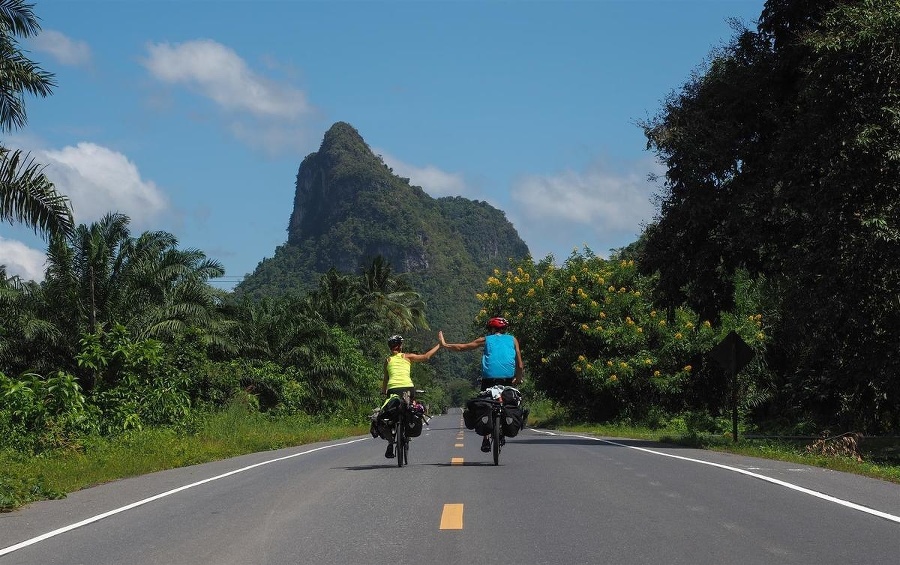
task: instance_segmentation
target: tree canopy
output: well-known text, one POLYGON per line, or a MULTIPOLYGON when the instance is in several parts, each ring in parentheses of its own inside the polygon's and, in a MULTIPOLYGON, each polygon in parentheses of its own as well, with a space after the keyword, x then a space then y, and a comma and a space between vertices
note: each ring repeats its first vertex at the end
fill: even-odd
POLYGON ((714 56, 709 66, 668 99, 660 115, 644 124, 648 144, 667 166, 659 217, 647 230, 639 262, 646 273, 659 272, 660 296, 671 305, 685 302, 706 316, 730 309, 734 273, 742 269, 767 280, 776 302, 779 320, 767 358, 784 378, 779 409, 801 406, 800 414, 825 422, 876 429, 896 428, 900 414, 900 361, 895 328, 900 327, 900 69, 900 6, 897 2, 769 0, 756 30, 739 29, 732 43, 714 56))

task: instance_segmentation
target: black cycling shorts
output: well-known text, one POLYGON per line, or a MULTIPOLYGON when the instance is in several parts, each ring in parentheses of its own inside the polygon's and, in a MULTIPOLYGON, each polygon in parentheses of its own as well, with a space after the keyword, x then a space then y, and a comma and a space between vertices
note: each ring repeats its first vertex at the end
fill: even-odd
POLYGON ((388 395, 395 394, 402 397, 402 393, 405 391, 409 391, 411 400, 415 398, 416 387, 398 387, 396 388, 391 388, 386 391, 388 395))
POLYGON ((494 386, 513 386, 514 378, 481 378, 481 386, 480 390, 485 390, 494 386))

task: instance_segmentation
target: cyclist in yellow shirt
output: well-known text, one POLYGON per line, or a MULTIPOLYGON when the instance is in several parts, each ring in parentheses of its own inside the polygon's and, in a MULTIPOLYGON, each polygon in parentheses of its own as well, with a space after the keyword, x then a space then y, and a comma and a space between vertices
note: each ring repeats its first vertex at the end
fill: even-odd
MULTIPOLYGON (((404 338, 400 335, 394 335, 389 338, 388 343, 391 353, 385 361, 383 368, 383 380, 381 390, 382 394, 401 394, 406 391, 410 391, 410 399, 414 398, 415 386, 410 376, 412 363, 428 361, 437 351, 440 347, 440 343, 436 344, 428 351, 422 354, 406 353, 402 351, 404 338)), ((394 457, 393 448, 393 443, 389 443, 385 455, 388 459, 394 457)))

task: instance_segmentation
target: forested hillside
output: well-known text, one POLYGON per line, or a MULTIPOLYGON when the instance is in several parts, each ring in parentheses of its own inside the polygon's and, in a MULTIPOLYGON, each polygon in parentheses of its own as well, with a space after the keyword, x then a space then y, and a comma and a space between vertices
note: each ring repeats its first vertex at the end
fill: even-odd
MULTIPOLYGON (((340 122, 333 125, 325 135, 319 150, 304 159, 298 171, 293 209, 289 219, 287 242, 276 249, 273 257, 264 259, 253 273, 237 286, 235 293, 256 298, 312 289, 317 285, 320 277, 331 269, 347 274, 358 274, 379 256, 423 298, 430 328, 444 328, 461 338, 469 335, 472 321, 479 307, 474 294, 495 268, 504 268, 512 261, 528 256, 528 249, 502 211, 483 202, 457 197, 433 198, 404 178, 398 176, 374 153, 351 125, 340 122)), ((459 358, 445 357, 435 362, 448 379, 464 371, 459 358)), ((435 339, 432 333, 422 336, 423 342, 435 339)))

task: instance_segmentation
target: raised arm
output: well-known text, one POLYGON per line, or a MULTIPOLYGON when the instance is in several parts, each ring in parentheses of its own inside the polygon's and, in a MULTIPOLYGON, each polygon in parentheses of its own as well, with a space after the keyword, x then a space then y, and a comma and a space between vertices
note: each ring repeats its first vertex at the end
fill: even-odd
POLYGON ((441 330, 438 334, 440 345, 452 351, 466 351, 476 349, 483 346, 485 342, 485 338, 481 336, 470 342, 461 344, 451 343, 447 343, 441 330))
POLYGON ((429 360, 434 354, 441 346, 439 342, 438 344, 434 345, 430 350, 422 354, 404 353, 405 358, 411 362, 421 362, 429 360))
POLYGON ((516 360, 515 373, 513 384, 517 385, 521 384, 524 380, 524 365, 522 357, 518 340, 514 336, 514 343, 516 360))

